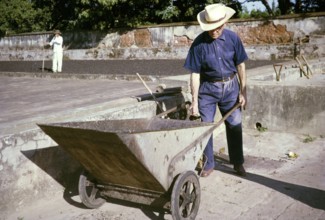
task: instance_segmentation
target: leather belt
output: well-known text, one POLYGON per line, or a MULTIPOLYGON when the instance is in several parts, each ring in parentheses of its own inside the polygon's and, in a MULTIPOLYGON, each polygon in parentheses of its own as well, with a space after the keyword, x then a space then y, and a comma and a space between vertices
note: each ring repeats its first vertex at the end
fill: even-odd
POLYGON ((233 73, 228 77, 223 77, 222 79, 218 79, 214 80, 214 79, 207 80, 207 81, 212 83, 219 82, 226 82, 232 80, 236 74, 234 73, 233 73))

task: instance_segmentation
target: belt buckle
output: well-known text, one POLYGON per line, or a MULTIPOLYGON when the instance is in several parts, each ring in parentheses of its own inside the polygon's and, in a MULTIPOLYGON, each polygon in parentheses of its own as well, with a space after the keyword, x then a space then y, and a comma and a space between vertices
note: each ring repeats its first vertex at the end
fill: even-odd
POLYGON ((230 77, 223 77, 222 82, 225 82, 230 81, 230 77))

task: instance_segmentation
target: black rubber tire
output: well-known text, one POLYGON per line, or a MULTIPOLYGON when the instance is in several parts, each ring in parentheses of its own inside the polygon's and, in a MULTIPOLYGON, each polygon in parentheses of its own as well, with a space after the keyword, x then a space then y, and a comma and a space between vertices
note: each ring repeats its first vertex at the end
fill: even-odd
POLYGON ((174 220, 193 220, 195 219, 199 209, 201 194, 199 179, 197 175, 192 171, 187 171, 180 174, 177 178, 175 182, 172 190, 171 199, 171 210, 172 216, 174 220))
POLYGON ((95 179, 85 170, 80 174, 78 187, 79 193, 80 198, 83 204, 88 208, 89 208, 93 209, 98 208, 103 205, 106 201, 105 199, 100 196, 100 192, 98 188, 96 188, 95 181, 95 179))

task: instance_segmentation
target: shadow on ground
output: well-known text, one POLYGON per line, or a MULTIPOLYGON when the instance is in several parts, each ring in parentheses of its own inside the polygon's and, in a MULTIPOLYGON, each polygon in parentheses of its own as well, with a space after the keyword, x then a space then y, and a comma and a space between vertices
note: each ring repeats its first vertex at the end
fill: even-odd
MULTIPOLYGON (((64 187, 64 191, 63 196, 64 200, 71 205, 81 209, 88 209, 84 204, 74 199, 75 196, 79 196, 78 187, 80 174, 82 173, 83 167, 66 152, 62 148, 58 146, 51 146, 53 147, 39 149, 35 150, 21 151, 22 154, 40 168, 44 171, 50 176, 57 182, 64 187)), ((108 198, 107 202, 127 207, 131 207, 139 209, 149 218, 153 220, 163 220, 165 214, 170 214, 167 210, 162 208, 140 204, 123 200, 108 198)))
MULTIPOLYGON (((262 185, 263 185, 276 191, 286 195, 311 207, 318 209, 325 210, 325 191, 318 189, 313 188, 285 182, 260 175, 248 172, 246 177, 242 178, 262 185)), ((220 171, 228 174, 235 175, 234 170, 228 165, 222 163, 215 168, 220 171)))
POLYGON ((54 146, 52 147, 25 151, 21 151, 22 154, 45 172, 57 182, 65 188, 63 196, 66 201, 70 204, 80 208, 86 208, 83 204, 73 201, 72 197, 79 194, 78 191, 78 183, 80 174, 83 169, 79 163, 75 160, 60 147, 58 146, 54 146), (66 164, 69 163, 69 165, 66 164))

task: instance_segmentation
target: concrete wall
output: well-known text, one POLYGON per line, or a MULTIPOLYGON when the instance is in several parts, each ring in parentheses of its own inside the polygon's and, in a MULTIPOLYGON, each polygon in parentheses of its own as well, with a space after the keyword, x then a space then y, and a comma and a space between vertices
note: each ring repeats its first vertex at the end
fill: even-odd
MULTIPOLYGON (((201 31, 200 27, 195 23, 188 23, 165 26, 146 27, 134 29, 124 29, 112 30, 108 33, 98 32, 64 32, 65 59, 179 59, 184 59, 191 44, 195 38, 201 31)), ((270 20, 241 20, 237 19, 231 20, 228 24, 228 28, 238 33, 245 45, 251 60, 292 59, 296 53, 304 54, 308 58, 324 57, 325 53, 325 13, 319 13, 310 15, 303 15, 292 17, 283 17, 270 20)), ((34 33, 30 34, 5 37, 0 40, 0 60, 39 60, 51 58, 51 49, 46 50, 42 49, 45 41, 49 41, 51 37, 51 33, 34 33)))
POLYGON ((324 100, 325 94, 324 86, 281 86, 266 84, 261 84, 265 86, 259 86, 255 85, 249 86, 249 91, 254 92, 249 94, 248 99, 252 100, 250 104, 249 113, 245 119, 245 124, 250 127, 255 127, 256 123, 260 123, 264 127, 272 131, 289 131, 293 133, 320 135, 325 135, 325 125, 323 122, 325 121, 325 104, 324 100))
MULTIPOLYGON (((303 75, 295 65, 283 65, 283 69, 280 73, 280 80, 277 82, 275 72, 272 68, 268 69, 266 67, 255 70, 256 75, 249 78, 247 84, 248 106, 247 111, 243 111, 243 123, 246 128, 255 128, 257 122, 270 131, 283 131, 302 134, 325 135, 325 124, 321 122, 325 121, 325 91, 324 87, 325 77, 325 68, 324 64, 325 58, 312 61, 311 67, 313 75, 309 74, 309 78, 303 75)), ((250 74, 249 69, 247 74, 250 74)))

